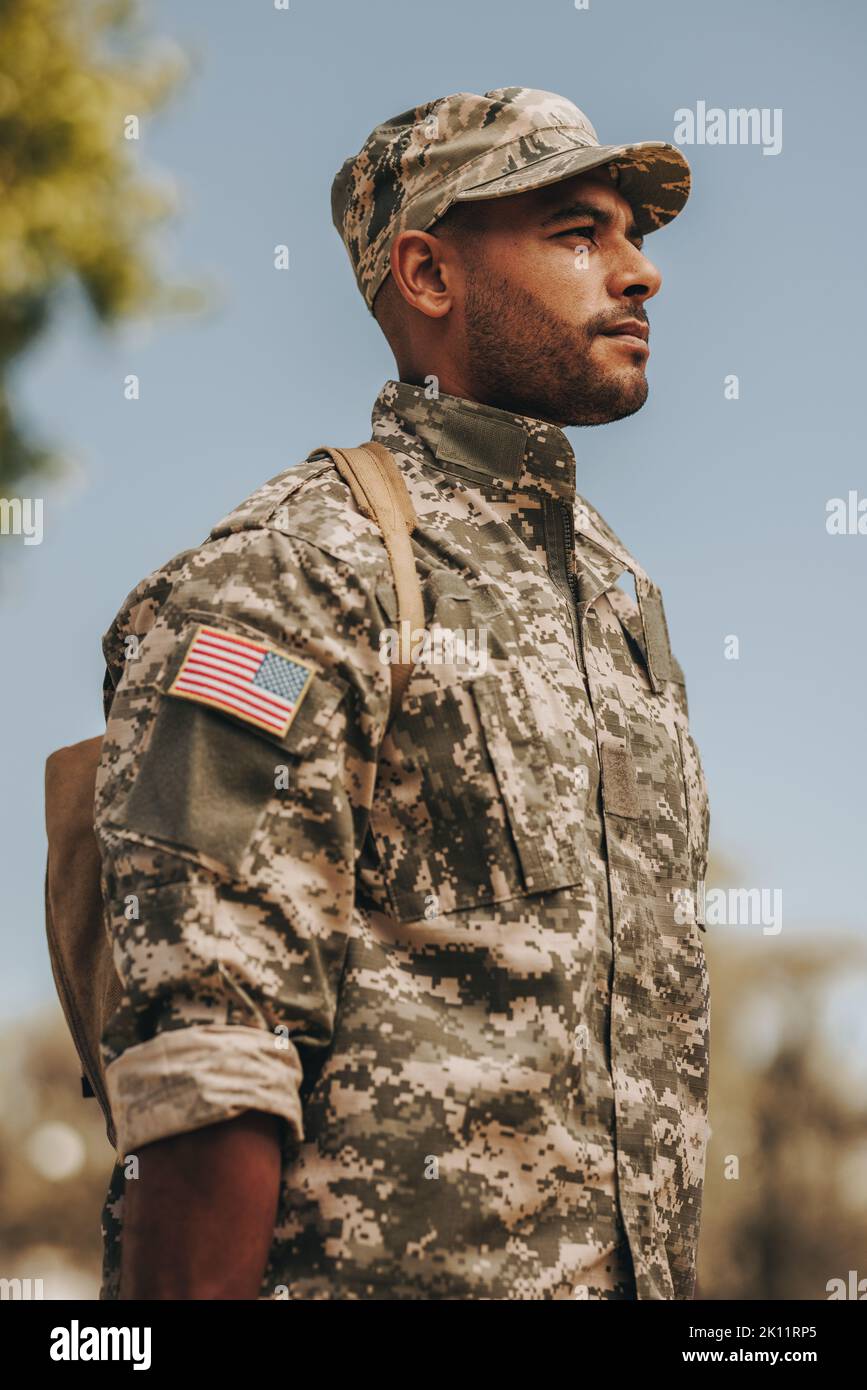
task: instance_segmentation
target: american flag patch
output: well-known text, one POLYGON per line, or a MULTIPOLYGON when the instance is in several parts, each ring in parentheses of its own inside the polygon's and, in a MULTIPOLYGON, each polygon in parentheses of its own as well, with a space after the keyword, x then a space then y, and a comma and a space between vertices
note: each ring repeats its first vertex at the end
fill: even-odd
POLYGON ((223 710, 257 727, 281 736, 287 732, 314 675, 314 669, 303 662, 286 656, 268 645, 209 626, 198 626, 182 663, 167 693, 223 710))

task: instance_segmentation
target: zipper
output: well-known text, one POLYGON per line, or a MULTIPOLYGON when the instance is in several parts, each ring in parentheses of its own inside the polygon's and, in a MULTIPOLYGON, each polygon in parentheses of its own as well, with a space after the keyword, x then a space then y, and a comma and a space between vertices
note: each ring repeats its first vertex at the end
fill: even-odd
POLYGON ((571 505, 560 498, 558 502, 561 514, 565 552, 565 564, 566 576, 572 601, 569 606, 577 662, 580 670, 584 670, 581 635, 577 615, 578 598, 577 587, 578 580, 571 563, 574 552, 575 533, 571 505))
POLYGON ((566 554, 566 563, 567 577, 573 597, 577 604, 577 594, 576 590, 577 578, 569 562, 574 551, 574 525, 571 507, 565 502, 561 500, 560 504, 562 512, 566 554))

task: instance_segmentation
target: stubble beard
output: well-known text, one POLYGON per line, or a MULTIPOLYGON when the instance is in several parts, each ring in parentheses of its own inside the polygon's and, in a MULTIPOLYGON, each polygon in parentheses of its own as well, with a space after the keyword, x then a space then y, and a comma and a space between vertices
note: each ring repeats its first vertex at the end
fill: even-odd
MULTIPOLYGON (((617 371, 603 371, 589 354, 596 333, 612 323, 612 316, 601 315, 577 329, 542 304, 533 294, 478 264, 468 272, 465 306, 467 348, 477 398, 504 409, 563 425, 597 425, 624 418, 641 409, 649 390, 640 355, 617 371)), ((634 316, 645 317, 641 309, 634 316)))

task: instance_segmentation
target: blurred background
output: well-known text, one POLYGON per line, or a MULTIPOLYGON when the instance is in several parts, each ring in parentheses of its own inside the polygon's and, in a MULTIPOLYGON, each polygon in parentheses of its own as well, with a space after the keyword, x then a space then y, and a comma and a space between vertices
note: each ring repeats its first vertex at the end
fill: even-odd
POLYGON ((799 12, 777 0, 705 1, 531 0, 321 2, 0 0, 0 497, 42 503, 42 536, 34 545, 7 523, 0 535, 0 621, 3 631, 2 969, 0 973, 0 1277, 43 1278, 45 1297, 96 1298, 100 1255, 99 1217, 112 1161, 96 1101, 81 1099, 78 1064, 54 993, 43 930, 43 766, 53 748, 101 732, 102 636, 129 589, 162 560, 199 540, 243 496, 321 443, 367 439, 371 404, 395 364, 362 300, 330 218, 330 180, 377 122, 438 95, 518 84, 564 93, 589 114, 603 142, 674 138, 678 109, 752 107, 781 112, 782 150, 766 156, 758 144, 689 145, 695 189, 684 213, 646 245, 665 279, 652 316, 651 398, 639 415, 601 430, 571 431, 580 486, 661 586, 711 792, 712 890, 780 896, 779 930, 744 910, 718 912, 706 935, 712 989, 711 1128, 698 1291, 702 1299, 827 1299, 830 1281, 867 1280, 867 915, 864 908, 864 612, 867 534, 828 532, 829 501, 867 498, 863 442, 864 180, 851 177, 858 155, 867 14, 856 0, 799 12))

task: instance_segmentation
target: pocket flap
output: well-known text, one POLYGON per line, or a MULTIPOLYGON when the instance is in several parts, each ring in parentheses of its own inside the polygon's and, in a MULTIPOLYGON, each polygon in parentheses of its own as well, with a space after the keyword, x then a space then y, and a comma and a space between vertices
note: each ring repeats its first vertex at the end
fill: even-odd
POLYGON ((507 811, 527 890, 533 892, 546 891, 573 884, 582 877, 575 846, 558 834, 557 794, 553 773, 544 743, 532 713, 526 688, 517 667, 477 677, 471 685, 500 791, 507 811))

